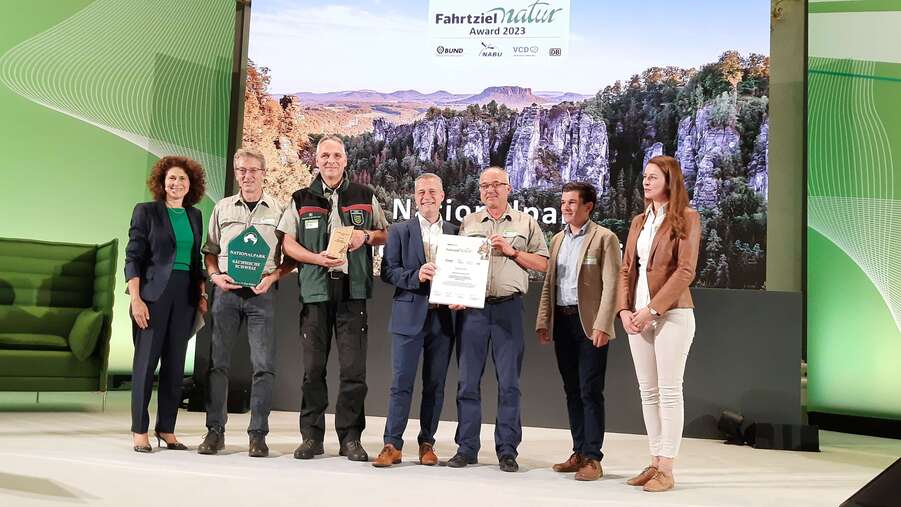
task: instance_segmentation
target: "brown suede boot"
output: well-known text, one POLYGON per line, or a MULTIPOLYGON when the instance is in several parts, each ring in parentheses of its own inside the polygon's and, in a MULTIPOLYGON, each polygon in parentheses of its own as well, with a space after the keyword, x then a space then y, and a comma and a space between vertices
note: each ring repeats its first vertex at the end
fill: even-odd
POLYGON ((603 477, 603 471, 599 461, 591 458, 584 460, 584 465, 576 472, 575 479, 579 481, 593 481, 603 477))
POLYGON ((647 466, 642 472, 626 481, 628 485, 635 486, 642 486, 646 483, 656 475, 658 471, 656 467, 652 466, 647 466))
POLYGON ((648 492, 661 492, 673 489, 674 485, 674 479, 672 475, 659 470, 655 476, 644 484, 643 489, 648 492))
POLYGON ((428 466, 433 466, 438 464, 439 459, 436 453, 435 453, 433 445, 428 443, 421 443, 419 449, 419 456, 420 464, 428 466))
POLYGON ((584 457, 578 453, 573 453, 565 462, 552 465, 553 471, 563 473, 571 473, 578 472, 580 468, 584 465, 584 457))
POLYGON ((372 466, 377 467, 389 467, 392 465, 401 463, 402 457, 402 453, 391 444, 386 444, 375 460, 373 461, 372 466))

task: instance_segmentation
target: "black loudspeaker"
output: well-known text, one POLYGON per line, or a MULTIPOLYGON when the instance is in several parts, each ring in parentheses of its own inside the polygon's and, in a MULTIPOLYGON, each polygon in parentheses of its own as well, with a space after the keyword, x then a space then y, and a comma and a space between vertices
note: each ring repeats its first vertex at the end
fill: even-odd
POLYGON ((818 431, 818 426, 762 423, 754 423, 745 432, 746 441, 756 449, 768 449, 819 452, 818 431))
POLYGON ((901 458, 891 465, 859 490, 847 500, 841 504, 841 507, 896 507, 901 504, 901 458))

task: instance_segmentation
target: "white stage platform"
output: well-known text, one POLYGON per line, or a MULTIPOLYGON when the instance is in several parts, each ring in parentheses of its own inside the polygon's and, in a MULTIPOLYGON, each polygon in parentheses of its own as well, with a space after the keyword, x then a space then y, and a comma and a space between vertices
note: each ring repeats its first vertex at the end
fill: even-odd
MULTIPOLYGON (((41 394, 41 404, 34 405, 34 394, 0 392, 0 506, 17 507, 59 505, 158 506, 362 506, 562 506, 585 505, 638 506, 837 506, 901 455, 901 441, 821 431, 821 453, 769 451, 724 445, 718 441, 686 439, 676 467, 676 490, 654 495, 626 485, 624 479, 646 466, 647 447, 643 436, 608 433, 605 440, 604 479, 584 484, 550 470, 551 464, 569 456, 571 441, 567 430, 526 428, 519 458, 521 472, 514 474, 499 472, 493 447, 493 425, 483 425, 480 464, 462 469, 421 466, 415 463, 417 420, 409 421, 404 464, 379 470, 366 463, 353 463, 339 457, 332 416, 327 417, 326 455, 310 461, 293 460, 293 450, 299 442, 296 413, 274 412, 270 419, 270 459, 250 458, 246 455, 248 414, 231 416, 226 435, 227 450, 217 456, 201 456, 192 451, 155 450, 152 454, 133 453, 129 431, 128 392, 111 393, 106 412, 101 412, 98 394, 41 394)), ((180 439, 194 449, 203 437, 203 414, 180 412, 178 426, 180 439)), ((381 448, 384 418, 369 416, 363 444, 373 458, 381 448)), ((442 463, 453 455, 455 422, 443 422, 439 428, 437 448, 442 463)))

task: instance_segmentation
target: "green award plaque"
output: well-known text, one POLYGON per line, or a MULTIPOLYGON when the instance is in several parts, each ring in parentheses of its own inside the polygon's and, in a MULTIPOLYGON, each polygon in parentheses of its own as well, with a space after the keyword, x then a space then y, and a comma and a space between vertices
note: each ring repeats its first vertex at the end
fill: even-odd
POLYGON ((228 244, 228 273, 237 285, 248 287, 256 286, 260 282, 270 250, 269 246, 253 225, 243 231, 228 244))

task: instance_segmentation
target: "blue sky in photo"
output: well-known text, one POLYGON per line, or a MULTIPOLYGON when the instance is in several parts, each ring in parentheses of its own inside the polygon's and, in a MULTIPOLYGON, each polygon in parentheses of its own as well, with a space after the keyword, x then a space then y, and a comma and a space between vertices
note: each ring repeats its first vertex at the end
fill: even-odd
MULTIPOLYGON (((569 50, 565 59, 520 59, 438 58, 429 31, 429 1, 397 0, 354 0, 336 1, 284 0, 253 0, 248 55, 259 65, 271 68, 271 93, 318 92, 365 89, 387 92, 412 88, 426 93, 441 89, 456 93, 476 93, 488 86, 513 85, 529 87, 536 91, 555 90, 591 94, 619 79, 623 80, 652 66, 696 67, 716 60, 725 49, 769 54, 769 0, 714 1, 704 0, 571 1, 569 50)), ((500 6, 521 8, 534 0, 484 0, 485 9, 500 6)))

